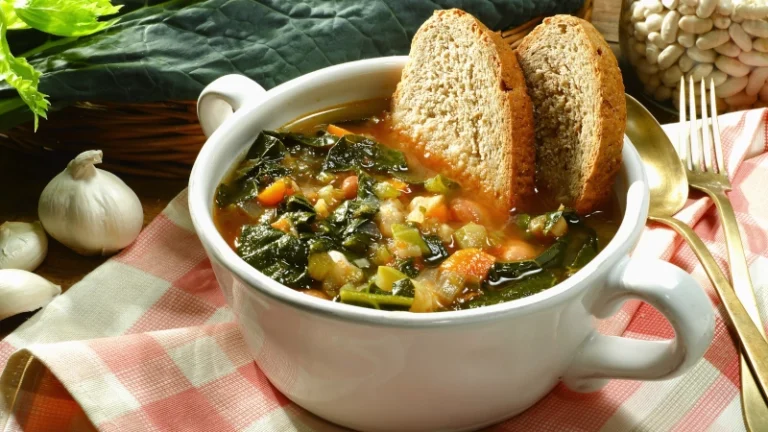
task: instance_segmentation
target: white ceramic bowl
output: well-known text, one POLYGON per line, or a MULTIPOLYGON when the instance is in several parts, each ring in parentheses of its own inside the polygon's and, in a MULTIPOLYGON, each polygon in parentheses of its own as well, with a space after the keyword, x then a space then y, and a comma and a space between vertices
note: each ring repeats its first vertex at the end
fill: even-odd
POLYGON ((381 311, 321 300, 295 291, 272 280, 242 261, 217 232, 212 219, 215 188, 263 128, 277 128, 303 115, 343 103, 391 95, 408 57, 389 57, 346 63, 310 73, 267 91, 241 75, 224 76, 208 86, 200 96, 198 114, 208 138, 193 168, 189 186, 189 204, 194 226, 212 262, 219 283, 235 315, 253 358, 276 388, 297 404, 328 420, 350 428, 368 431, 464 430, 480 428, 518 414, 546 395, 560 380, 576 391, 596 391, 610 378, 654 380, 680 375, 700 359, 711 341, 714 327, 711 303, 690 275, 667 262, 632 259, 628 256, 638 240, 647 218, 649 194, 645 174, 635 148, 625 139, 622 169, 614 185, 624 216, 616 236, 597 257, 574 276, 548 290, 526 298, 479 309, 425 314, 381 311), (597 334, 594 325, 596 318, 608 318, 629 297, 644 299, 662 312, 674 326, 676 338, 665 341, 643 341, 597 334))

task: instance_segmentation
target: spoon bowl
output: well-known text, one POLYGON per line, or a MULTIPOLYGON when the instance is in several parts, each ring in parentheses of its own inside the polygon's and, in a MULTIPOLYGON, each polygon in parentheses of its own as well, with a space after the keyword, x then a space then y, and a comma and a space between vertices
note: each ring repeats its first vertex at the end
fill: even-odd
POLYGON ((689 187, 684 166, 667 135, 653 116, 646 108, 630 95, 625 95, 627 110, 626 134, 630 139, 641 157, 648 179, 648 184, 650 191, 650 204, 649 215, 652 219, 656 217, 670 217, 680 211, 685 205, 688 195, 689 187))

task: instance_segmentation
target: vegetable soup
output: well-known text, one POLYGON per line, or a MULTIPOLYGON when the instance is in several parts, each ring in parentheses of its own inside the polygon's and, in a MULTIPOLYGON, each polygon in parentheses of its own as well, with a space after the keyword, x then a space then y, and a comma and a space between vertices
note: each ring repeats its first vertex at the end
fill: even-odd
POLYGON ((521 207, 499 217, 478 198, 476 191, 425 167, 416 156, 408 153, 408 141, 393 131, 386 108, 388 100, 374 100, 345 105, 303 118, 275 131, 262 131, 239 164, 217 189, 213 217, 220 233, 241 258, 267 276, 303 293, 327 300, 378 309, 429 312, 475 308, 521 298, 550 288, 585 266, 614 235, 622 216, 614 199, 598 211, 582 217, 550 199, 547 193, 539 191, 521 207))

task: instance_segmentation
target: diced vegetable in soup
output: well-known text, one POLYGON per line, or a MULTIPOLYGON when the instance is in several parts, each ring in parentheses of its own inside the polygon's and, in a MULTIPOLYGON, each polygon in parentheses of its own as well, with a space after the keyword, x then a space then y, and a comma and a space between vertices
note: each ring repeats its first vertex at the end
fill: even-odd
POLYGON ((410 144, 392 130, 386 110, 375 115, 348 115, 364 104, 347 106, 347 121, 328 121, 331 116, 317 115, 281 131, 262 130, 244 158, 217 189, 214 216, 219 231, 241 258, 252 266, 282 284, 315 297, 375 309, 429 312, 475 308, 526 297, 552 287, 585 266, 614 235, 620 216, 614 203, 595 213, 582 218, 539 191, 525 206, 499 218, 484 202, 476 191, 425 167, 416 156, 406 152, 410 144))

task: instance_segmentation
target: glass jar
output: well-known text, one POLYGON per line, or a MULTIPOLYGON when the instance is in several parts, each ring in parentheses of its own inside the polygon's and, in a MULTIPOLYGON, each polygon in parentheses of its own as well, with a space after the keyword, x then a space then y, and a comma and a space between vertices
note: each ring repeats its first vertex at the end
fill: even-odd
MULTIPOLYGON (((710 78, 715 82, 719 113, 768 106, 768 0, 622 0, 622 6, 619 31, 622 56, 626 64, 630 65, 632 78, 638 80, 643 89, 643 94, 669 110, 675 111, 679 102, 680 77, 693 77, 695 83, 705 78, 708 89, 710 78)), ((697 95, 701 92, 696 85, 697 95)))

